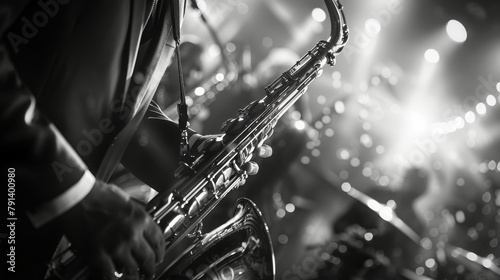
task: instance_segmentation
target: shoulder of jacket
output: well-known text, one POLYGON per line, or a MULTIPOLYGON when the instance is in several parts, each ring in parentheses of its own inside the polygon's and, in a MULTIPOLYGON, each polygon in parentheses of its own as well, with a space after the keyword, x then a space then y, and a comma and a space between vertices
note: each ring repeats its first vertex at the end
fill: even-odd
POLYGON ((0 37, 2 37, 5 31, 15 20, 19 15, 26 7, 30 2, 30 0, 9 0, 5 1, 0 1, 0 37))

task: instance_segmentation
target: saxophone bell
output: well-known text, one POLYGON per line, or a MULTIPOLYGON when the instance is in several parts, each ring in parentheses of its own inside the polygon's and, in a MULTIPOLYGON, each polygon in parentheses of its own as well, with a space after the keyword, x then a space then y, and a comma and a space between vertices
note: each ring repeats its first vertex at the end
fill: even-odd
POLYGON ((248 199, 242 198, 236 202, 233 215, 230 219, 212 231, 198 237, 198 241, 179 254, 180 257, 174 260, 175 264, 164 276, 160 275, 157 279, 170 279, 168 275, 181 275, 193 280, 204 279, 234 279, 269 280, 274 279, 275 271, 275 265, 274 254, 268 229, 260 211, 254 203, 248 199))

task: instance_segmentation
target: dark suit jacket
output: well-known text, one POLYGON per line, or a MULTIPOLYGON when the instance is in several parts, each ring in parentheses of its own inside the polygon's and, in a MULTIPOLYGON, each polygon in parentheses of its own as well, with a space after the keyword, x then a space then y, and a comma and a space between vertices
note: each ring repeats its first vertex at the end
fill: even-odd
MULTIPOLYGON (((0 4, 0 30, 2 37, 0 57, 0 152, 3 168, 15 168, 17 183, 17 200, 27 208, 32 208, 59 195, 77 182, 87 168, 94 174, 117 164, 121 155, 120 151, 103 165, 107 151, 127 146, 128 138, 120 135, 131 121, 140 120, 154 93, 158 77, 152 76, 162 72, 170 60, 174 47, 170 9, 173 1, 133 0, 70 0, 24 1, 10 1, 0 4)), ((158 189, 164 189, 172 180, 171 171, 175 166, 177 150, 178 128, 173 122, 153 120, 143 122, 138 129, 140 141, 132 139, 127 153, 140 153, 141 157, 127 155, 123 163, 147 183, 158 189), (155 169, 151 165, 163 167, 155 169)), ((183 13, 184 0, 180 0, 181 14, 183 13)))

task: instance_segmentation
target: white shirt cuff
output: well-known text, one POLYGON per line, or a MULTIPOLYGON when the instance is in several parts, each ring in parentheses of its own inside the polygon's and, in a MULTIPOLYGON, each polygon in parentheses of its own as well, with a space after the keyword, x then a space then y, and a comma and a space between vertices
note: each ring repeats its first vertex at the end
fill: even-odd
POLYGON ((27 214, 35 228, 39 228, 69 210, 78 203, 90 192, 94 185, 96 180, 92 173, 87 169, 84 174, 78 182, 60 195, 49 201, 44 203, 33 212, 28 211, 27 214))

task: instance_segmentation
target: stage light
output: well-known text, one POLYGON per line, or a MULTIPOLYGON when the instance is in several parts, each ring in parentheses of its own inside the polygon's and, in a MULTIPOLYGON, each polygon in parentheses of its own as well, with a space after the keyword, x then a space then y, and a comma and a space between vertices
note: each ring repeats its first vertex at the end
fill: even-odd
POLYGON ((325 136, 329 137, 333 137, 334 135, 334 130, 330 128, 327 128, 324 133, 325 135, 325 136))
POLYGON ((426 131, 427 127, 427 121, 425 117, 420 114, 419 113, 410 111, 407 115, 407 122, 409 125, 410 130, 414 133, 418 135, 421 134, 426 131))
POLYGON ((345 106, 343 102, 339 100, 335 102, 334 107, 335 111, 339 114, 343 114, 345 111, 345 106))
POLYGON ((381 25, 379 21, 375 19, 371 18, 365 22, 365 29, 369 32, 373 34, 376 34, 380 32, 381 30, 381 25))
POLYGON ((366 241, 371 241, 373 238, 373 234, 369 232, 368 232, 364 234, 364 237, 366 241))
POLYGON ((351 93, 353 89, 351 84, 345 84, 343 89, 345 93, 351 93))
POLYGON ((295 205, 291 203, 288 203, 285 207, 286 211, 290 213, 293 213, 295 210, 295 205))
POLYGON ((425 262, 425 264, 428 268, 432 268, 436 265, 436 261, 434 259, 430 258, 431 259, 427 259, 425 262))
POLYGON ((301 119, 301 113, 298 111, 296 110, 291 113, 291 118, 296 121, 301 119))
POLYGON ((362 172, 363 176, 368 177, 370 177, 372 174, 372 169, 369 167, 364 167, 362 170, 362 172))
POLYGON ((297 130, 301 130, 300 131, 305 129, 306 125, 306 123, 304 121, 300 120, 299 120, 295 122, 294 125, 297 130))
POLYGON ((381 71, 381 75, 385 78, 387 79, 391 77, 392 73, 392 70, 388 67, 384 67, 381 71))
POLYGON ((381 81, 380 77, 376 76, 375 76, 370 79, 371 83, 373 86, 377 86, 380 85, 381 81))
POLYGON ((482 115, 486 114, 486 107, 484 103, 479 103, 478 105, 477 103, 476 110, 479 115, 482 115))
POLYGON ((314 149, 311 151, 311 155, 314 157, 318 157, 322 154, 321 153, 319 149, 314 149))
POLYGON ((342 86, 342 82, 339 80, 333 80, 332 84, 333 88, 338 89, 342 86))
POLYGON ((326 19, 326 14, 324 10, 320 8, 314 8, 312 12, 312 16, 315 21, 320 22, 320 23, 325 21, 326 19))
POLYGON ((385 150, 384 146, 380 145, 378 145, 375 150, 377 154, 382 155, 385 151, 385 150))
POLYGON ((224 80, 224 74, 222 73, 217 73, 215 77, 218 82, 220 82, 224 80))
POLYGON ((381 176, 379 180, 379 184, 382 186, 388 186, 390 182, 389 178, 386 176, 381 176))
POLYGON ((371 148, 373 146, 373 142, 371 138, 368 134, 362 134, 360 138, 360 142, 367 148, 371 148))
POLYGON ((425 269, 422 267, 417 267, 419 268, 415 269, 415 273, 420 276, 421 276, 425 273, 425 269))
POLYGON ((245 3, 238 3, 237 8, 238 13, 243 15, 248 13, 249 11, 249 6, 245 3))
POLYGON ((194 91, 195 95, 197 96, 201 96, 205 93, 205 89, 202 87, 197 87, 194 91))
POLYGON ((317 103, 321 105, 324 105, 326 102, 327 101, 325 96, 323 95, 319 95, 317 98, 317 103))
POLYGON ((279 218, 281 218, 285 217, 286 213, 284 209, 278 209, 276 212, 276 216, 279 218))
POLYGON ((465 122, 463 118, 462 117, 459 117, 455 118, 455 122, 454 120, 457 129, 461 129, 465 127, 465 122))
POLYGON ((467 38, 467 32, 463 24, 456 20, 450 20, 447 24, 446 29, 448 36, 454 41, 460 43, 464 42, 467 38))
POLYGON ((476 254, 472 252, 468 252, 466 255, 467 259, 471 260, 472 261, 477 261, 478 257, 477 254, 476 254))
POLYGON ((430 63, 437 63, 439 61, 440 57, 439 53, 434 49, 427 49, 424 55, 426 61, 430 63))
POLYGON ((352 187, 351 186, 348 182, 344 182, 343 184, 342 182, 341 188, 343 191, 347 193, 351 191, 352 187))
POLYGON ((368 199, 367 204, 368 207, 373 210, 377 212, 377 213, 382 209, 382 205, 377 201, 373 199, 368 199))
POLYGON ((228 50, 226 51, 233 52, 236 50, 236 45, 234 43, 230 42, 226 44, 226 48, 228 50))
POLYGON ((394 85, 396 85, 398 82, 398 78, 395 76, 391 76, 388 80, 389 84, 394 85))
POLYGON ((475 120, 475 114, 471 111, 469 111, 465 114, 465 118, 466 122, 471 123, 473 123, 475 120))
POLYGON ((192 106, 194 102, 192 98, 190 96, 186 96, 186 103, 188 106, 192 106))
POLYGON ((496 98, 492 95, 488 95, 486 101, 489 106, 495 106, 497 102, 496 103, 496 98))
POLYGON ((372 126, 369 122, 365 122, 364 124, 363 122, 362 129, 366 131, 370 131, 372 127, 372 126))
POLYGON ((458 223, 462 223, 465 222, 466 217, 465 216, 464 212, 460 210, 455 213, 455 218, 458 223))
POLYGON ((272 39, 269 37, 264 37, 262 41, 262 43, 264 47, 268 47, 268 48, 272 47, 274 43, 272 39))
POLYGON ((350 162, 351 166, 356 167, 358 167, 360 164, 360 160, 357 158, 352 158, 350 162))
POLYGON ((338 71, 334 71, 331 76, 332 76, 332 79, 335 80, 340 80, 341 78, 341 73, 338 71))
POLYGON ((492 261, 488 259, 484 259, 482 262, 482 263, 485 268, 489 268, 488 269, 493 267, 493 265, 492 261))
POLYGON ((345 160, 349 159, 350 155, 349 151, 345 149, 339 149, 337 153, 337 157, 343 160, 345 160))

